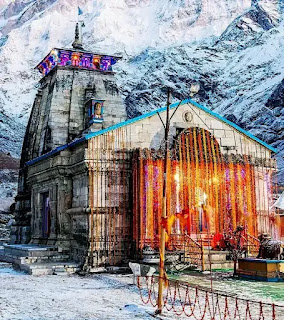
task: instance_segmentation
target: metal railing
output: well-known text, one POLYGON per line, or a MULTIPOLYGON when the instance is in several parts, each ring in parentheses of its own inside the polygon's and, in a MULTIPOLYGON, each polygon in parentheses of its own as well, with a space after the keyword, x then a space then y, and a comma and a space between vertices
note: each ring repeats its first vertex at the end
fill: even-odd
POLYGON ((185 246, 185 262, 187 262, 194 266, 199 267, 203 272, 204 268, 204 255, 203 246, 204 245, 200 244, 189 236, 185 234, 184 238, 185 246))
POLYGON ((179 261, 180 264, 188 265, 188 266, 200 268, 203 272, 204 268, 204 256, 203 245, 199 243, 188 235, 184 234, 172 234, 170 237, 168 244, 168 249, 171 251, 177 251, 177 250, 183 253, 183 257, 182 261, 179 261))
POLYGON ((255 237, 247 233, 246 235, 242 236, 246 244, 247 248, 247 252, 248 256, 256 257, 258 254, 260 245, 260 241, 255 237))

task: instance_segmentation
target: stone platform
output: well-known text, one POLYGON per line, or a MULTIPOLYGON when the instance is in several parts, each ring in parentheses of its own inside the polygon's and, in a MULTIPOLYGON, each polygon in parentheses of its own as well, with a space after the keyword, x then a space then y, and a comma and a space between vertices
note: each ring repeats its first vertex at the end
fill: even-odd
MULTIPOLYGON (((228 260, 230 253, 229 251, 218 251, 210 250, 210 248, 205 247, 203 250, 203 265, 204 269, 201 271, 211 270, 209 269, 215 270, 234 269, 234 264, 232 260, 228 260)), ((194 264, 192 257, 187 251, 166 251, 166 255, 165 264, 167 269, 170 270, 182 271, 186 269, 193 269, 200 270, 202 269, 201 264, 202 266, 201 260, 198 266, 194 264)), ((144 258, 141 262, 145 264, 153 265, 154 266, 159 264, 159 253, 152 251, 154 252, 148 252, 147 256, 144 253, 144 258)), ((197 257, 199 254, 197 252, 197 257)))
POLYGON ((57 247, 53 246, 37 245, 28 245, 20 244, 10 245, 4 244, 2 250, 0 250, 0 261, 7 262, 11 263, 20 269, 32 275, 60 274, 65 273, 74 273, 80 270, 79 264, 73 261, 70 261, 69 255, 63 252, 59 252, 57 247))
POLYGON ((227 258, 230 254, 229 251, 218 251, 210 250, 209 248, 205 248, 204 251, 204 270, 210 270, 210 269, 214 270, 229 269, 233 269, 234 264, 232 260, 228 260, 227 258), (211 263, 211 268, 210 266, 211 263))
POLYGON ((243 259, 238 259, 238 265, 237 274, 242 278, 250 280, 254 280, 265 281, 273 282, 284 281, 284 260, 270 260, 264 259, 248 258, 243 259))

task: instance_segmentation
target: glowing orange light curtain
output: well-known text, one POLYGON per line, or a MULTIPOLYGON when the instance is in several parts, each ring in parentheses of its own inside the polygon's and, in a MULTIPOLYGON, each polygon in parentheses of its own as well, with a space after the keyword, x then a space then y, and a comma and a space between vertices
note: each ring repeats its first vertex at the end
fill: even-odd
MULTIPOLYGON (((189 234, 193 237, 202 234, 213 235, 217 233, 230 232, 236 229, 238 225, 244 226, 247 232, 253 236, 257 236, 256 204, 254 167, 243 157, 240 162, 231 158, 224 160, 220 152, 217 141, 211 136, 209 132, 202 129, 193 128, 181 135, 168 163, 167 188, 167 214, 169 218, 173 213, 178 217, 172 227, 171 234, 189 234)), ((146 244, 156 249, 159 245, 160 223, 162 208, 163 162, 161 154, 159 156, 148 150, 140 150, 139 154, 134 159, 133 187, 134 193, 134 202, 133 235, 137 249, 142 249, 146 244)))

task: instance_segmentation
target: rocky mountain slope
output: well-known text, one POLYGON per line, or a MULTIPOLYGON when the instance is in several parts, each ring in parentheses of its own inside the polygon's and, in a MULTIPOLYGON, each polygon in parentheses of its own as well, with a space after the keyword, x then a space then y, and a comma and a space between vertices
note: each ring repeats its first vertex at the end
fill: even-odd
POLYGON ((195 44, 185 44, 161 50, 153 49, 147 49, 137 56, 129 60, 122 65, 119 73, 121 87, 125 88, 125 100, 130 114, 143 113, 146 108, 151 109, 165 101, 165 93, 162 87, 162 83, 171 87, 175 97, 180 99, 189 95, 190 82, 197 81, 201 84, 201 90, 195 98, 203 104, 226 117, 265 141, 279 149, 280 153, 278 158, 283 180, 284 116, 283 100, 284 66, 284 34, 283 5, 278 1, 254 1, 252 7, 232 22, 224 32, 218 37, 204 40, 195 44))
POLYGON ((10 206, 14 200, 15 194, 16 196, 19 165, 19 160, 13 158, 10 154, 6 154, 0 151, 0 239, 5 237, 6 233, 6 229, 4 227, 11 217, 10 212, 10 206))
POLYGON ((234 121, 280 150, 280 168, 284 167, 281 158, 284 149, 283 136, 283 95, 284 33, 283 16, 284 6, 282 0, 74 0, 0 0, 0 52, 2 60, 0 71, 0 150, 19 158, 24 130, 32 104, 40 76, 33 68, 46 54, 53 47, 69 47, 72 43, 78 6, 83 9, 85 48, 98 52, 119 53, 124 56, 124 60, 117 64, 117 77, 130 117, 158 107, 165 102, 165 96, 162 86, 168 86, 172 88, 174 99, 179 99, 188 96, 191 81, 200 81, 201 89, 196 98, 200 102, 234 121))
POLYGON ((5 63, 0 71, 0 111, 8 111, 17 116, 22 123, 26 123, 35 92, 36 81, 41 77, 32 69, 47 53, 53 47, 69 47, 74 37, 74 25, 77 18, 77 5, 83 9, 86 28, 84 30, 85 47, 91 50, 112 53, 121 53, 126 57, 138 55, 144 50, 150 47, 157 48, 166 48, 171 46, 199 40, 212 36, 220 35, 233 20, 250 6, 250 0, 139 0, 40 0, 15 0, 7 5, 3 1, 0 7, 0 37, 1 55, 5 63))

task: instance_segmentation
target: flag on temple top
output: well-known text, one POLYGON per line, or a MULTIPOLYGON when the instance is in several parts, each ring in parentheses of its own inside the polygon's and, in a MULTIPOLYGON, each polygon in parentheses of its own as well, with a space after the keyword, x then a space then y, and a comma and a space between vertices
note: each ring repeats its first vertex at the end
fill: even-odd
POLYGON ((82 15, 83 13, 82 9, 79 7, 78 8, 78 15, 82 15))

